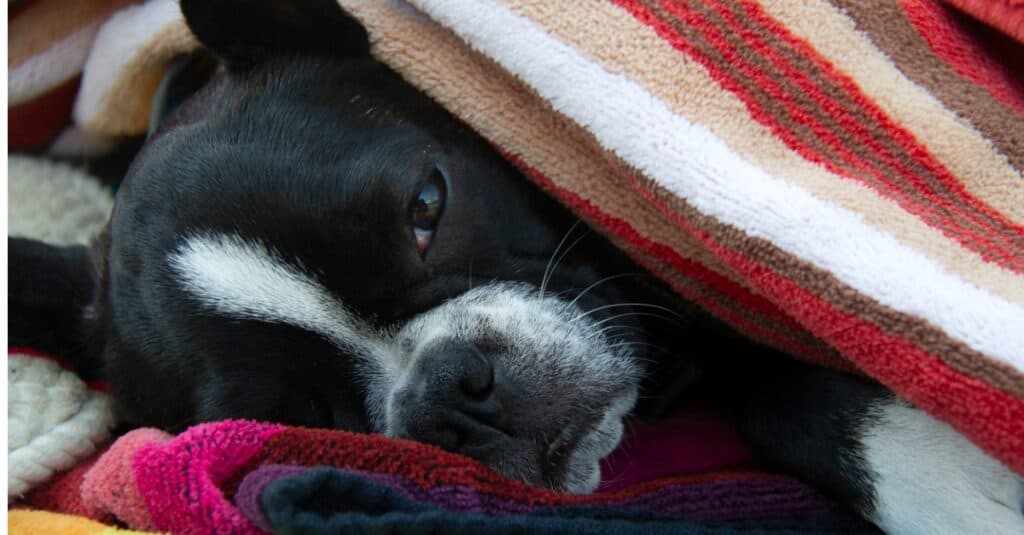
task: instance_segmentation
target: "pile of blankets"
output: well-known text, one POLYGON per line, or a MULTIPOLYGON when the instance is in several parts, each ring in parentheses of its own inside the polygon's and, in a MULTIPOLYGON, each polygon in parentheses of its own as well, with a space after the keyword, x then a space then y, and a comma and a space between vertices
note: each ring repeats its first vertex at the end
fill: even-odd
MULTIPOLYGON (((528 175, 677 291, 746 335, 806 360, 867 374, 953 427, 1018 473, 1024 473, 1024 175, 1024 4, 1015 0, 927 0, 763 2, 752 0, 338 0, 369 30, 374 54, 487 138, 528 175)), ((80 465, 23 503, 138 528, 197 532, 381 529, 408 522, 513 531, 744 529, 756 524, 775 531, 862 529, 807 488, 784 478, 735 471, 653 480, 589 497, 562 496, 504 481, 473 462, 418 445, 336 432, 317 432, 230 421, 196 428, 174 439, 149 431, 127 435, 93 464, 80 465)), ((174 1, 24 0, 11 4, 9 106, 11 147, 60 154, 100 155, 123 137, 144 133, 152 94, 170 59, 195 47, 174 1)))
MULTIPOLYGON (((587 495, 560 494, 506 479, 475 461, 420 443, 338 431, 294 428, 253 422, 229 421, 197 426, 175 437, 150 429, 135 430, 123 436, 103 454, 29 494, 24 503, 34 508, 79 515, 83 524, 92 525, 91 519, 126 525, 137 529, 192 533, 516 533, 531 531, 546 533, 731 533, 737 530, 772 533, 874 532, 871 528, 800 482, 779 476, 736 470, 692 476, 661 477, 619 490, 587 495)), ((68 518, 34 513, 38 522, 67 522, 68 518)))

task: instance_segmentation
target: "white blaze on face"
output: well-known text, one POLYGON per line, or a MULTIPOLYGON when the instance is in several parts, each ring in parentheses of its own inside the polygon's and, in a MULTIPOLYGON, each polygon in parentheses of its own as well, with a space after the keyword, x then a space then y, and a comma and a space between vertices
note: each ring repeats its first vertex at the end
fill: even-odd
POLYGON ((216 312, 230 317, 290 325, 319 334, 340 348, 351 351, 362 358, 377 354, 381 344, 375 332, 346 309, 343 304, 299 265, 293 265, 282 258, 280 254, 259 242, 228 234, 190 235, 169 258, 169 264, 176 273, 183 288, 202 305, 216 312))
POLYGON ((592 492, 599 479, 599 461, 617 445, 622 435, 622 418, 634 405, 640 373, 628 347, 611 346, 595 322, 557 297, 540 297, 535 287, 517 283, 494 283, 478 287, 413 318, 395 333, 377 331, 355 315, 297 261, 289 261, 261 242, 230 234, 198 234, 187 237, 167 259, 181 286, 201 306, 227 317, 290 325, 320 335, 356 359, 360 381, 366 388, 364 404, 374 430, 388 434, 392 427, 392 398, 410 381, 417 359, 430 344, 457 341, 474 343, 490 339, 503 339, 506 346, 498 357, 511 382, 529 386, 537 403, 549 407, 561 407, 554 416, 564 416, 585 405, 590 413, 576 415, 583 421, 594 421, 570 456, 564 489, 575 492, 592 492))

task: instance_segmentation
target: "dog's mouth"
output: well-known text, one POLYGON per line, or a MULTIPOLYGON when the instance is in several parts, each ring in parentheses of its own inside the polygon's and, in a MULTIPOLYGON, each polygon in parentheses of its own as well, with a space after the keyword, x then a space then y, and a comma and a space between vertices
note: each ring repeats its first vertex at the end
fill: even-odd
POLYGON ((382 379, 370 391, 366 403, 376 428, 386 434, 432 444, 475 458, 505 475, 535 485, 573 493, 591 492, 600 481, 600 460, 612 452, 622 437, 623 417, 631 410, 637 398, 640 370, 630 344, 617 343, 607 332, 605 325, 554 296, 540 297, 535 288, 522 284, 496 283, 473 290, 413 319, 394 336, 389 353, 376 360, 383 364, 369 374, 382 379))

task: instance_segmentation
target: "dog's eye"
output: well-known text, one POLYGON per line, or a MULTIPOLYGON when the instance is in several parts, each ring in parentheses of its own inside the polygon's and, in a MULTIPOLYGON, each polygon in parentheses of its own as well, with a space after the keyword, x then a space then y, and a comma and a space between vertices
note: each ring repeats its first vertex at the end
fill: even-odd
POLYGON ((412 206, 412 223, 417 247, 421 254, 425 254, 430 245, 444 208, 446 196, 446 187, 444 178, 440 171, 435 169, 420 191, 412 206))

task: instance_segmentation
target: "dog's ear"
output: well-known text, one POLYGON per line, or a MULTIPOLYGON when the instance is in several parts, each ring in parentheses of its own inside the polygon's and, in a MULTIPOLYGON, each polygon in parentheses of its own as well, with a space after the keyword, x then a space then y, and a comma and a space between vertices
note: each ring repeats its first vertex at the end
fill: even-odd
POLYGON ((151 103, 148 136, 152 136, 161 123, 186 100, 203 87, 215 71, 217 62, 206 50, 198 50, 173 60, 160 83, 151 103))
POLYGON ((190 29, 201 43, 231 67, 245 67, 273 53, 298 53, 342 57, 359 57, 369 55, 368 35, 362 25, 342 11, 335 0, 181 0, 180 7, 190 29))
POLYGON ((9 346, 31 347, 66 360, 85 378, 90 378, 99 373, 100 363, 99 347, 94 343, 97 339, 97 323, 93 314, 89 309, 95 293, 96 277, 87 246, 55 246, 31 239, 8 237, 8 290, 9 346))

